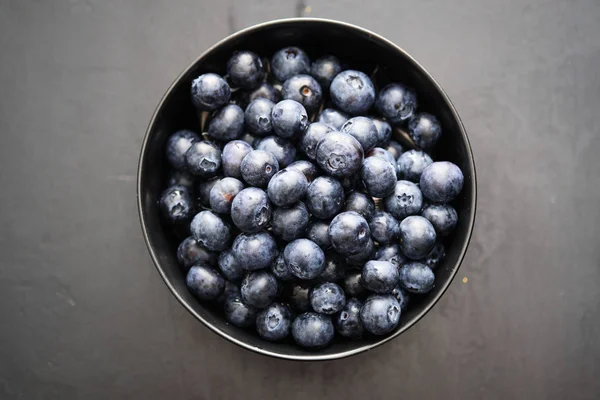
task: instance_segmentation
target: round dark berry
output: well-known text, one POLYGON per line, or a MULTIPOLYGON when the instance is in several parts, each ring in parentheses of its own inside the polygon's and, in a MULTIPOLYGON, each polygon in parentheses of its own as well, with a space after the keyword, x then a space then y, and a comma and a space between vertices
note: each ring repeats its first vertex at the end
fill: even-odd
POLYGON ((272 213, 271 206, 267 195, 263 190, 256 188, 247 188, 239 192, 232 202, 231 215, 233 222, 238 228, 244 232, 250 233, 257 232, 267 227, 270 221, 272 213))
POLYGON ((329 133, 333 131, 333 128, 323 123, 319 122, 316 122, 309 125, 303 134, 299 145, 301 149, 310 159, 314 160, 316 157, 316 149, 319 142, 322 139, 329 133))
POLYGON ((344 124, 350 117, 348 114, 332 108, 326 108, 318 115, 317 121, 325 124, 329 126, 335 130, 340 130, 344 124))
POLYGON ((244 302, 257 308, 265 308, 274 300, 278 293, 278 285, 277 280, 273 275, 266 271, 254 271, 248 273, 242 282, 240 292, 241 290, 241 296, 244 302))
POLYGON ((318 142, 316 153, 316 160, 319 166, 327 173, 335 177, 348 177, 357 173, 360 169, 364 155, 362 147, 358 141, 353 137, 347 134, 338 132, 331 132, 318 142))
POLYGON ((408 125, 409 130, 409 134, 415 144, 422 149, 432 149, 438 141, 442 133, 441 125, 436 117, 427 113, 418 113, 411 118, 408 125))
POLYGON ((209 199, 212 210, 221 214, 229 214, 231 210, 231 206, 234 198, 244 187, 243 183, 237 179, 231 177, 227 177, 222 179, 214 185, 210 192, 209 199))
POLYGON ((185 167, 185 154, 193 143, 201 140, 197 134, 189 130, 181 130, 174 133, 168 138, 166 146, 166 153, 167 159, 173 168, 182 169, 185 167))
POLYGON ((363 304, 359 299, 351 298, 347 302, 343 309, 334 316, 334 323, 340 335, 353 339, 359 339, 363 337, 364 329, 360 320, 360 311, 363 304))
POLYGON ((235 140, 230 142, 229 142, 224 146, 222 154, 222 166, 224 175, 238 179, 243 179, 240 171, 242 159, 253 150, 252 146, 245 142, 240 140, 235 140))
POLYGON ((255 308, 243 302, 241 294, 237 294, 228 297, 225 301, 224 306, 224 311, 227 321, 238 327, 245 328, 255 325, 256 317, 258 310, 255 308))
POLYGON ((334 327, 329 317, 313 312, 307 312, 295 318, 292 325, 292 335, 296 343, 301 346, 307 348, 321 348, 327 346, 333 339, 335 334, 334 327))
POLYGON ((327 55, 320 58, 313 62, 311 66, 310 73, 317 81, 321 86, 324 92, 328 91, 332 81, 342 70, 341 64, 335 56, 327 55))
POLYGON ((262 137, 272 134, 273 130, 271 115, 272 110, 275 105, 271 100, 260 98, 255 100, 247 106, 244 114, 245 126, 251 134, 262 137))
POLYGON ((246 270, 257 270, 269 267, 277 257, 278 251, 275 241, 269 233, 265 232, 250 234, 241 234, 236 237, 232 246, 233 253, 237 262, 246 270))
POLYGON ((308 187, 306 198, 306 205, 314 217, 321 219, 330 218, 339 212, 343 205, 344 197, 344 191, 340 183, 336 180, 330 177, 323 176, 315 179, 308 187))
POLYGON ((271 70, 276 79, 283 82, 295 75, 302 74, 306 74, 310 72, 310 60, 304 51, 297 47, 286 47, 276 52, 273 56, 271 62, 271 70))
POLYGON ((273 127, 276 134, 285 138, 291 138, 299 135, 305 130, 309 123, 307 111, 301 103, 293 100, 282 100, 274 106, 271 114, 273 127))
POLYGON ((344 307, 346 300, 345 295, 341 287, 334 283, 326 282, 315 287, 312 291, 310 297, 313 310, 321 314, 326 314, 328 315, 333 314, 339 311, 344 307))
POLYGON ((189 236, 181 242, 177 249, 176 255, 179 263, 184 269, 186 273, 193 264, 200 263, 211 265, 215 265, 217 258, 216 254, 208 250, 202 246, 191 236, 189 236))
POLYGON ((454 199, 462 190, 464 179, 462 172, 458 166, 450 162, 442 161, 444 162, 435 162, 426 167, 421 176, 420 181, 420 186, 424 196, 433 202, 440 203, 447 203, 454 199))
POLYGON ((277 136, 269 136, 255 142, 255 149, 266 151, 272 153, 278 161, 279 168, 282 169, 286 167, 294 161, 296 157, 296 148, 290 140, 277 136))
POLYGON ((421 176, 425 168, 434 162, 427 153, 419 150, 409 150, 400 156, 397 161, 398 176, 402 179, 415 182, 419 182, 421 176))
POLYGON ((333 80, 330 86, 330 95, 333 102, 339 109, 352 115, 366 114, 375 101, 375 89, 371 80, 367 75, 359 71, 347 70, 338 74, 333 80))
POLYGON ((266 188, 268 183, 273 175, 277 173, 279 169, 279 165, 275 156, 270 152, 262 150, 254 150, 247 154, 242 161, 240 166, 240 170, 242 177, 249 185, 262 188, 266 188))
POLYGON ((436 241, 436 233, 432 224, 426 219, 420 216, 409 216, 400 222, 399 230, 400 246, 403 254, 408 258, 417 260, 427 256, 434 246, 436 241))
POLYGON ((383 116, 387 121, 393 125, 397 124, 412 117, 413 113, 417 106, 416 97, 415 93, 404 85, 393 83, 384 87, 379 93, 375 102, 375 107, 381 116, 383 116))
POLYGON ((376 241, 380 244, 385 244, 393 242, 398 239, 399 231, 399 223, 392 215, 386 212, 381 211, 376 213, 369 222, 370 231, 373 238, 376 241))
POLYGON ((415 184, 409 181, 401 180, 396 183, 393 193, 384 199, 384 204, 385 210, 392 214, 396 219, 401 220, 408 216, 417 214, 421 211, 423 200, 421 192, 415 184))
POLYGON ((193 81, 191 85, 191 94, 193 103, 198 109, 211 111, 219 108, 226 104, 229 101, 231 94, 230 88, 226 81, 219 75, 212 73, 208 73, 200 76, 193 81))
POLYGON ((346 255, 356 254, 365 249, 370 238, 370 230, 367 221, 359 214, 355 212, 344 212, 337 215, 331 222, 329 228, 329 236, 333 247, 338 253, 346 255))
POLYGON ((395 329, 399 323, 401 312, 401 308, 395 297, 391 295, 372 295, 365 300, 360 312, 360 319, 363 326, 366 330, 375 335, 383 335, 388 333, 395 329))
POLYGON ((173 186, 168 188, 163 192, 159 201, 159 207, 164 218, 170 223, 174 224, 188 222, 192 217, 195 210, 191 193, 186 187, 180 186, 173 186))
POLYGON ((289 270, 298 278, 307 280, 315 278, 323 272, 325 266, 324 261, 325 257, 323 252, 320 247, 313 242, 307 239, 296 239, 288 244, 284 250, 284 261, 289 270))
POLYGON ((291 312, 287 305, 279 303, 273 303, 258 314, 256 321, 257 332, 261 338, 271 341, 276 341, 281 340, 288 336, 290 332, 293 317, 291 312))
POLYGON ((265 77, 265 69, 259 56, 253 52, 249 51, 235 51, 227 63, 227 73, 231 81, 235 86, 246 89, 252 89, 258 87, 265 77))
POLYGON ((374 123, 370 118, 359 116, 350 119, 344 123, 344 124, 341 128, 341 132, 351 135, 360 143, 365 153, 375 147, 378 143, 378 132, 374 123))
POLYGON ((434 227, 438 235, 443 236, 449 235, 455 228, 458 222, 458 215, 455 209, 451 206, 447 204, 431 204, 424 207, 421 213, 421 215, 430 221, 434 227))
POLYGON ((244 111, 238 106, 233 104, 229 104, 220 109, 211 119, 208 126, 208 136, 219 141, 228 141, 239 138, 243 134, 244 126, 244 111))
POLYGON ((432 270, 427 266, 419 262, 408 262, 400 268, 400 284, 403 288, 412 293, 422 294, 430 291, 434 286, 435 280, 435 276, 432 270))
POLYGON ((397 181, 396 170, 395 166, 383 158, 379 157, 368 157, 363 160, 361 170, 361 178, 369 194, 374 197, 383 198, 390 195, 394 191, 397 181))
POLYGON ((296 101, 303 105, 308 113, 312 113, 318 110, 321 104, 323 95, 321 87, 317 81, 312 76, 300 74, 288 78, 282 85, 282 98, 296 101))
POLYGON ((205 210, 197 214, 193 219, 190 226, 190 230, 192 235, 197 242, 212 251, 221 251, 227 248, 231 237, 230 227, 216 214, 209 210, 205 210))
POLYGON ((274 234, 279 238, 285 241, 290 241, 304 236, 309 220, 309 212, 303 202, 297 202, 288 208, 278 207, 274 209, 271 223, 274 234))
POLYGON ((186 169, 194 175, 204 178, 209 178, 215 176, 221 166, 221 150, 214 144, 207 141, 199 141, 192 144, 186 153, 185 160, 186 169))
POLYGON ((186 281, 186 285, 189 291, 196 297, 201 300, 215 300, 222 294, 225 288, 225 281, 217 271, 213 268, 201 263, 199 263, 191 267, 187 274, 186 281))
POLYGON ((381 261, 371 260, 366 263, 362 271, 362 277, 361 284, 367 289, 378 294, 390 293, 398 283, 399 278, 399 274, 397 266, 388 261, 381 261))

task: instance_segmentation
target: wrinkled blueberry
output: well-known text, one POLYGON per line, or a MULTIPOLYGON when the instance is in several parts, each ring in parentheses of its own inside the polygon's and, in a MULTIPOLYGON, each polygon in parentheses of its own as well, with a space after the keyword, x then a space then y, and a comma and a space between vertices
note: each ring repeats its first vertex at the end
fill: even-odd
POLYGON ((396 243, 393 243, 378 247, 374 257, 375 260, 388 261, 395 265, 399 267, 406 262, 406 258, 402 254, 399 247, 396 243))
POLYGON ((308 181, 303 173, 292 169, 285 169, 280 171, 271 178, 268 185, 267 191, 269 198, 273 204, 281 207, 290 206, 296 203, 305 196, 309 186, 308 181))
POLYGON ((191 172, 192 174, 203 178, 207 178, 215 176, 221 166, 221 150, 214 144, 207 141, 200 141, 192 144, 186 153, 185 158, 185 163, 187 170, 191 172))
POLYGON ((330 252, 325 255, 325 267, 323 271, 316 279, 320 282, 339 282, 345 278, 346 270, 346 264, 344 258, 340 255, 334 252, 330 252))
POLYGON ((364 114, 368 112, 375 100, 375 90, 370 78, 362 72, 353 70, 347 70, 338 74, 333 80, 330 86, 330 95, 333 102, 340 110, 353 115, 364 114))
POLYGON ((330 177, 322 176, 315 179, 308 187, 306 198, 306 205, 314 217, 322 219, 330 218, 339 212, 343 205, 344 197, 344 191, 339 181, 330 177))
POLYGON ((383 158, 379 157, 368 157, 363 160, 361 171, 361 178, 369 194, 374 197, 383 198, 390 195, 395 190, 397 179, 395 166, 383 158))
POLYGON ((271 115, 272 110, 275 104, 271 101, 263 98, 259 98, 250 103, 246 109, 244 114, 245 126, 251 134, 262 137, 271 134, 273 130, 271 115))
POLYGON ((290 241, 304 236, 305 231, 309 222, 309 212, 303 202, 297 202, 288 208, 280 207, 276 207, 273 211, 272 219, 271 223, 274 234, 279 238, 285 241, 290 241))
POLYGON ((399 278, 399 274, 397 266, 388 261, 381 261, 371 260, 366 263, 362 271, 362 278, 361 282, 364 287, 373 292, 381 294, 390 293, 398 283, 399 278))
POLYGON ((375 107, 381 116, 383 116, 390 124, 394 125, 410 118, 416 108, 416 95, 412 90, 403 85, 395 83, 391 83, 384 87, 379 93, 375 102, 375 107))
POLYGON ((427 113, 416 113, 411 119, 408 124, 409 134, 415 144, 422 149, 430 149, 436 144, 440 137, 442 132, 440 123, 436 117, 427 113))
POLYGON ((331 132, 317 143, 316 154, 316 160, 319 166, 327 173, 335 177, 348 177, 357 173, 360 169, 364 154, 362 147, 358 141, 353 137, 347 134, 338 132, 331 132))
POLYGON ((419 261, 427 266, 433 270, 437 268, 445 256, 445 250, 444 246, 441 242, 437 242, 433 248, 427 256, 419 261))
POLYGON ((227 141, 239 138, 243 134, 244 126, 244 111, 238 106, 234 104, 229 104, 220 109, 211 119, 208 126, 208 136, 219 141, 227 141))
POLYGON ((311 285, 309 282, 301 281, 292 282, 287 286, 285 287, 283 295, 284 299, 289 303, 293 310, 300 313, 304 312, 309 311, 311 307, 310 302, 310 295, 311 285))
POLYGON ((266 271, 254 271, 248 273, 243 280, 241 286, 241 296, 244 302, 247 304, 257 308, 265 308, 274 300, 278 292, 278 285, 277 280, 273 275, 266 271))
POLYGON ((350 211, 338 214, 331 222, 329 228, 329 236, 333 247, 338 253, 346 255, 356 254, 365 249, 370 238, 370 230, 367 221, 358 213, 350 211))
POLYGON ((295 279, 294 275, 291 273, 285 264, 282 252, 279 255, 271 265, 271 272, 278 280, 283 281, 289 281, 295 279))
POLYGON ((212 251, 221 251, 227 248, 231 238, 230 227, 216 214, 211 211, 205 210, 197 214, 193 219, 190 226, 190 230, 192 235, 197 242, 212 251))
POLYGON ((408 305, 410 301, 410 294, 404 289, 402 287, 399 283, 392 291, 391 294, 395 297, 399 304, 402 312, 406 311, 408 307, 408 305))
POLYGON ((385 210, 392 214, 396 219, 401 220, 408 216, 418 214, 421 210, 423 202, 422 194, 418 187, 412 182, 403 180, 399 180, 396 184, 393 192, 389 196, 384 199, 384 204, 385 210))
POLYGON ((286 167, 286 169, 291 170, 295 170, 303 173, 307 179, 309 185, 314 179, 320 175, 320 171, 318 169, 314 164, 309 161, 304 160, 300 160, 294 162, 286 167))
POLYGON ((372 116, 372 120, 376 127, 377 131, 377 146, 385 148, 385 147, 389 146, 392 134, 392 128, 389 123, 381 119, 372 116))
POLYGON ((236 295, 230 296, 225 300, 224 311, 227 321, 234 325, 242 328, 246 328, 254 325, 256 320, 256 316, 258 312, 256 308, 249 305, 244 302, 240 294, 236 295))
POLYGON ((271 69, 273 74, 279 81, 283 82, 295 75, 302 74, 306 74, 310 72, 310 60, 304 51, 297 47, 286 47, 276 52, 273 56, 271 62, 271 69))
POLYGON ((191 94, 193 103, 198 109, 211 111, 219 108, 226 104, 229 101, 231 93, 230 88, 226 81, 219 75, 212 73, 208 73, 200 76, 193 81, 191 87, 191 94))
POLYGON ((397 142, 391 139, 390 144, 387 148, 387 150, 397 159, 399 158, 402 153, 403 155, 404 150, 403 146, 397 142))
POLYGON ((188 189, 182 186, 173 186, 168 188, 163 192, 159 201, 159 207, 164 218, 170 223, 182 223, 190 220, 195 210, 191 193, 188 189))
POLYGON ((189 291, 196 297, 201 300, 215 300, 222 294, 225 288, 225 281, 215 269, 205 264, 199 263, 191 267, 186 276, 186 285, 189 291))
POLYGON ((311 292, 310 298, 313 310, 319 313, 328 315, 333 314, 339 311, 344 307, 346 300, 345 295, 341 287, 335 283, 327 282, 316 286, 311 292))
POLYGON ((221 177, 215 177, 205 181, 203 180, 198 183, 198 188, 197 192, 199 201, 201 205, 208 207, 210 206, 210 192, 215 185, 220 181, 221 177))
POLYGON ((193 143, 201 140, 197 134, 189 130, 181 130, 174 133, 168 138, 166 146, 166 155, 169 162, 173 168, 182 169, 185 167, 185 154, 193 143))
POLYGON ((400 268, 400 285, 409 292, 421 294, 429 292, 434 286, 435 280, 435 276, 431 268, 419 262, 408 262, 400 268))
POLYGON ((375 212, 376 208, 375 204, 372 198, 358 191, 355 191, 347 195, 343 211, 353 211, 359 214, 368 221, 370 220, 375 212))
POLYGON ((359 297, 366 293, 366 289, 361 285, 362 277, 362 271, 358 269, 352 269, 347 272, 342 285, 344 291, 347 296, 352 297, 359 297))
POLYGON ((282 100, 274 106, 271 114, 272 119, 273 128, 276 134, 287 139, 301 134, 309 124, 307 112, 303 105, 296 101, 292 100, 282 100))
POLYGON ((459 194, 463 186, 464 177, 460 168, 451 162, 444 161, 442 162, 435 162, 426 167, 421 176, 420 181, 420 186, 424 196, 433 202, 444 203, 451 201, 459 194))
POLYGON ((359 116, 358 117, 354 117, 345 122, 341 128, 341 132, 351 135, 360 143, 365 153, 375 147, 378 143, 378 134, 376 126, 370 118, 359 116))
POLYGON ((291 330, 292 318, 292 314, 288 306, 280 303, 273 303, 259 313, 256 319, 256 326, 259 336, 264 339, 271 341, 276 341, 281 340, 288 336, 291 330))
POLYGON ((392 215, 386 212, 381 211, 376 213, 369 222, 370 231, 373 238, 376 241, 380 244, 385 244, 393 242, 398 238, 399 232, 399 223, 392 215))
POLYGON ((332 108, 327 108, 322 111, 318 116, 317 121, 325 124, 329 126, 335 130, 340 130, 343 125, 350 117, 348 114, 332 108))
POLYGON ((316 243, 320 247, 324 250, 331 248, 331 242, 329 238, 329 225, 330 221, 314 220, 308 224, 306 233, 306 237, 316 243))
POLYGON ((397 162, 398 175, 400 179, 408 180, 414 182, 419 182, 421 176, 425 168, 434 162, 427 153, 419 150, 409 150, 401 155, 398 159, 397 162))
POLYGON ((239 192, 232 202, 231 215, 233 222, 238 228, 244 232, 251 233, 260 231, 268 225, 270 221, 272 212, 270 203, 267 195, 263 190, 256 188, 247 188, 239 192))
POLYGON ((458 216, 456 210, 451 206, 447 204, 431 204, 424 207, 421 213, 421 215, 430 221, 434 227, 438 235, 443 236, 447 236, 453 231, 457 224, 458 220, 458 216))
POLYGON ((237 262, 246 270, 257 270, 269 267, 277 257, 278 253, 278 249, 274 239, 269 233, 265 232, 250 234, 241 234, 236 237, 232 246, 233 253, 237 262))
POLYGON ((259 56, 253 52, 249 51, 235 51, 227 63, 227 73, 232 83, 236 86, 245 89, 253 89, 260 85, 265 76, 265 69, 259 56))
POLYGON ((222 154, 222 166, 224 175, 242 180, 242 176, 240 171, 242 159, 253 150, 252 146, 245 142, 240 140, 235 140, 230 142, 229 142, 224 146, 222 154))
POLYGON ((364 329, 360 320, 360 311, 363 304, 359 299, 352 298, 347 301, 345 306, 334 316, 334 323, 337 330, 340 335, 353 339, 359 339, 363 337, 364 329))
POLYGON ((321 86, 319 84, 312 76, 300 74, 290 77, 283 83, 281 92, 283 99, 293 100, 303 105, 307 112, 310 113, 317 111, 321 104, 323 95, 321 86))
POLYGON ((391 295, 372 295, 367 298, 362 307, 360 313, 361 323, 366 330, 375 335, 383 335, 389 333, 398 326, 401 313, 401 308, 395 297, 391 295))
POLYGON ((231 210, 231 205, 235 197, 244 187, 243 183, 237 179, 230 177, 226 177, 217 182, 212 188, 209 195, 210 205, 213 211, 222 214, 229 214, 231 210))
POLYGON ((366 158, 373 157, 380 157, 391 163, 394 168, 395 170, 396 168, 396 163, 397 165, 396 159, 395 159, 393 154, 388 150, 384 149, 380 147, 376 147, 371 150, 365 155, 366 158))
POLYGON ((327 346, 332 340, 335 334, 334 327, 329 317, 313 312, 307 312, 295 318, 292 325, 292 335, 296 343, 301 346, 307 348, 321 348, 327 346))
POLYGON ((369 240, 363 250, 356 254, 346 256, 346 262, 353 266, 360 266, 372 258, 373 254, 375 250, 374 244, 369 235, 369 240))
POLYGON ((272 153, 278 161, 279 168, 282 169, 286 167, 294 161, 296 157, 296 147, 287 139, 276 136, 268 136, 255 142, 255 149, 266 151, 272 153))
POLYGON ((316 122, 309 125, 303 134, 299 145, 301 149, 309 158, 314 160, 316 157, 316 149, 319 142, 322 139, 329 133, 333 131, 333 128, 323 123, 319 122, 316 122))
POLYGON ((426 219, 420 216, 409 216, 400 222, 399 230, 400 246, 403 254, 408 258, 418 260, 428 255, 435 245, 436 237, 436 233, 432 224, 426 219))
POLYGON ((230 281, 237 282, 241 280, 244 276, 245 270, 240 262, 238 262, 232 249, 227 249, 219 254, 218 261, 218 265, 221 272, 226 279, 230 281))
POLYGON ((342 67, 337 57, 330 55, 325 56, 321 57, 312 63, 310 73, 317 81, 321 86, 325 92, 329 90, 331 83, 335 77, 337 75, 342 71, 342 67))
POLYGON ((288 244, 284 250, 284 261, 289 270, 298 278, 307 280, 316 278, 320 274, 323 272, 325 266, 324 261, 325 257, 323 252, 320 247, 313 242, 307 239, 296 239, 288 244))
POLYGON ((249 185, 257 187, 265 188, 272 176, 278 172, 279 166, 277 159, 272 153, 262 150, 254 150, 247 154, 242 161, 240 168, 242 177, 249 185))
POLYGON ((196 242, 192 236, 189 236, 181 242, 177 249, 176 255, 179 263, 184 269, 186 272, 193 264, 200 263, 211 265, 215 265, 217 259, 216 254, 208 250, 196 242))

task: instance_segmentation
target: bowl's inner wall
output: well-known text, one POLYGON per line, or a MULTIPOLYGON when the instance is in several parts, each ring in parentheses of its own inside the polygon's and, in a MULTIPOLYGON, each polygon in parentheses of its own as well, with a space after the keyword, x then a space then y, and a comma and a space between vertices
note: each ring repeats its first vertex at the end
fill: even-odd
MULTIPOLYGON (((273 344, 263 341, 252 332, 245 331, 227 324, 221 314, 200 304, 186 289, 183 274, 176 260, 175 251, 179 239, 168 236, 161 224, 157 202, 159 195, 164 188, 168 169, 164 151, 164 144, 171 133, 179 129, 186 128, 199 131, 200 127, 198 116, 190 101, 190 85, 192 80, 202 73, 213 72, 224 74, 227 60, 234 50, 248 49, 268 58, 281 47, 295 45, 305 49, 312 60, 324 54, 333 54, 350 68, 358 69, 370 75, 378 67, 376 84, 379 88, 388 82, 401 82, 415 89, 418 96, 419 111, 430 112, 438 117, 443 127, 443 136, 436 150, 435 159, 452 161, 460 167, 465 175, 465 184, 459 199, 454 201, 459 217, 459 223, 454 235, 448 243, 444 262, 436 271, 436 285, 432 292, 420 299, 413 295, 411 309, 402 316, 399 330, 413 323, 425 309, 433 303, 444 289, 458 267, 460 255, 467 241, 472 222, 470 205, 474 197, 474 191, 468 145, 462 135, 459 122, 455 119, 450 106, 426 73, 395 47, 358 29, 325 21, 290 21, 260 27, 232 38, 211 50, 190 68, 175 85, 165 99, 151 127, 141 167, 142 216, 147 227, 149 240, 165 276, 187 305, 217 329, 247 344, 285 355, 315 355, 289 343, 273 344)), ((337 341, 331 346, 323 350, 319 354, 335 354, 368 345, 379 340, 375 338, 360 342, 337 341)))

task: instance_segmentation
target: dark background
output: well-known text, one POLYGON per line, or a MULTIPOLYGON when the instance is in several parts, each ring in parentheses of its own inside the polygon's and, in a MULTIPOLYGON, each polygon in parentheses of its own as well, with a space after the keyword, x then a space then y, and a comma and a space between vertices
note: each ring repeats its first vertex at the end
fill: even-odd
POLYGON ((600 160, 600 3, 596 0, 502 0, 349 1, 298 3, 289 0, 147 1, 54 0, 50 1, 1 0, 0 4, 0 189, 0 399, 193 398, 203 399, 384 398, 541 399, 600 397, 600 160), (389 344, 362 355, 335 362, 299 363, 270 359, 239 348, 216 336, 189 315, 169 293, 151 262, 140 232, 135 197, 136 166, 144 131, 158 101, 176 75, 213 43, 241 28, 267 20, 298 15, 333 18, 361 25, 391 39, 419 60, 443 85, 460 113, 470 136, 478 170, 479 198, 476 226, 469 251, 456 280, 437 306, 411 330, 389 344))

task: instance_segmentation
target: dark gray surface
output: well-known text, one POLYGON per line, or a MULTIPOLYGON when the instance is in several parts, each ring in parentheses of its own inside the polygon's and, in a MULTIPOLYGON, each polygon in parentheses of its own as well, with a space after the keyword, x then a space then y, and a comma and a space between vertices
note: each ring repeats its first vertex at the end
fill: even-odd
POLYGON ((210 332, 188 314, 167 291, 151 263, 140 232, 135 202, 135 176, 138 153, 147 123, 160 97, 176 75, 205 49, 234 30, 266 20, 297 15, 306 5, 281 0, 227 1, 38 1, 6 0, 0 3, 0 184, 1 190, 0 283, 0 398, 198 398, 202 399, 323 398, 597 398, 600 394, 600 249, 599 245, 600 139, 600 4, 595 0, 564 2, 559 0, 511 1, 388 1, 366 7, 355 1, 310 5, 309 16, 334 18, 362 25, 391 39, 417 58, 443 85, 458 108, 470 135, 478 169, 479 203, 475 234, 458 278, 433 311, 402 337, 369 353, 341 361, 312 364, 274 360, 237 348, 210 332))

